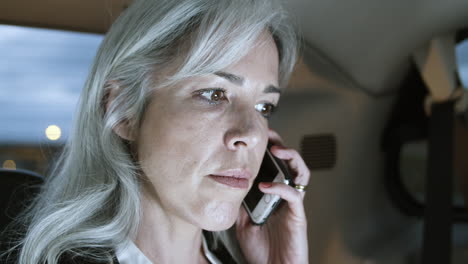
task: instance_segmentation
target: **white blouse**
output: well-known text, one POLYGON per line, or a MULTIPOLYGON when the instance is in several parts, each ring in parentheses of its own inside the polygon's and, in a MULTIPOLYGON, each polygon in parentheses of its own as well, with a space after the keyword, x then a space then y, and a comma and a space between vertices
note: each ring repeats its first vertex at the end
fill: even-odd
MULTIPOLYGON (((117 259, 120 264, 153 264, 140 250, 130 239, 128 241, 119 246, 116 250, 116 255, 117 259)), ((208 248, 206 240, 204 236, 202 236, 202 243, 203 249, 205 256, 211 264, 223 264, 208 248)))

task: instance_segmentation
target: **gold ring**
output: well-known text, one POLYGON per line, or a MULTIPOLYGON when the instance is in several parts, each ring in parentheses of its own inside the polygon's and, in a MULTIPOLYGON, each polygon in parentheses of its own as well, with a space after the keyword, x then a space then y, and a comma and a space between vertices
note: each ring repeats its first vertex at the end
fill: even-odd
POLYGON ((295 189, 300 192, 305 192, 305 188, 308 186, 306 185, 295 184, 295 189))

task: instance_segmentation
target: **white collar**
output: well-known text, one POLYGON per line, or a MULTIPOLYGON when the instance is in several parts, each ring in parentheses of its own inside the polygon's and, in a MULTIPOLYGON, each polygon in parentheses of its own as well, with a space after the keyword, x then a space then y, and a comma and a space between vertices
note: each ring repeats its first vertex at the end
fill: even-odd
MULTIPOLYGON (((128 239, 126 242, 117 247, 116 251, 116 255, 117 259, 120 264, 153 264, 134 243, 132 240, 128 239)), ((202 234, 202 245, 205 256, 211 264, 223 264, 209 249, 205 238, 202 234)))

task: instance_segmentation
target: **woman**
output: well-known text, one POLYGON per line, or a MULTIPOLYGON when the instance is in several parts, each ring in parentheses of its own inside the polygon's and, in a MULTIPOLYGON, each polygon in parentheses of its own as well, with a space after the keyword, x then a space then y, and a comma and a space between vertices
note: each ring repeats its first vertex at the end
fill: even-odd
POLYGON ((269 139, 276 145, 270 149, 274 155, 287 161, 298 185, 308 185, 309 172, 297 152, 282 146, 280 137, 268 127, 268 118, 278 103, 281 90, 277 87, 284 87, 295 63, 296 43, 293 31, 285 19, 285 13, 276 1, 258 0, 136 0, 115 22, 101 45, 82 94, 73 133, 53 172, 48 176, 40 195, 23 218, 27 231, 19 246, 19 263, 147 263, 203 263, 228 262, 231 257, 237 262, 260 263, 307 263, 308 259, 306 221, 303 204, 304 193, 284 184, 260 184, 261 192, 280 195, 287 202, 275 212, 264 226, 253 226, 241 204, 258 171, 269 139), (216 246, 226 248, 229 253, 223 257, 215 256, 206 245, 207 239, 201 230, 213 232, 216 246), (229 184, 233 177, 242 179, 240 184, 229 184), (235 229, 234 234, 227 231, 232 225, 235 229))

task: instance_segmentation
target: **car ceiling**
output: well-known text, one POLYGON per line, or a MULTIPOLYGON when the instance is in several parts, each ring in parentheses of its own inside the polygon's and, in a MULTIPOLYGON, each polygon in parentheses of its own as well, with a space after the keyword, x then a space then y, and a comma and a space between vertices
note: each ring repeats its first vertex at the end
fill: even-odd
MULTIPOLYGON (((287 0, 285 3, 304 38, 303 53, 304 61, 310 68, 323 75, 346 82, 348 86, 360 88, 371 94, 380 95, 390 92, 396 88, 407 71, 411 54, 417 49, 427 44, 433 37, 450 33, 468 26, 468 0, 395 0, 391 1, 375 0, 287 0)), ((13 1, 0 1, 0 24, 8 24, 41 27, 99 33, 104 33, 118 14, 128 6, 131 0, 15 0, 13 1)))
POLYGON ((414 50, 424 45, 432 38, 441 34, 446 34, 468 25, 468 0, 395 0, 391 1, 373 0, 289 0, 288 7, 298 20, 306 41, 305 54, 305 61, 312 66, 317 55, 324 56, 335 69, 330 69, 342 74, 341 79, 347 79, 353 86, 358 86, 373 94, 382 94, 394 88, 404 75, 410 57, 414 50))

